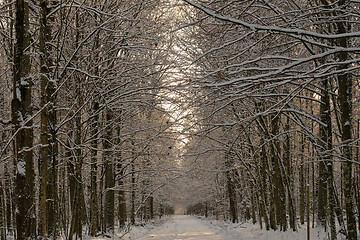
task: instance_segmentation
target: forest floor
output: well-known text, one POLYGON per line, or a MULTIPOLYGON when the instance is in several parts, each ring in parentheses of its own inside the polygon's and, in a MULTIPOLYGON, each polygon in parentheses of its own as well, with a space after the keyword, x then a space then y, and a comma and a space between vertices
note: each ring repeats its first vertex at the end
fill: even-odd
MULTIPOLYGON (((238 223, 234 224, 221 221, 217 221, 213 219, 204 219, 192 216, 180 215, 175 215, 160 225, 155 225, 151 227, 147 226, 136 226, 126 235, 122 238, 129 240, 209 240, 301 240, 306 239, 306 227, 304 226, 296 232, 290 230, 285 232, 260 230, 258 225, 254 225, 250 223, 238 223)), ((311 239, 328 239, 327 234, 320 229, 314 228, 311 231, 311 239)))

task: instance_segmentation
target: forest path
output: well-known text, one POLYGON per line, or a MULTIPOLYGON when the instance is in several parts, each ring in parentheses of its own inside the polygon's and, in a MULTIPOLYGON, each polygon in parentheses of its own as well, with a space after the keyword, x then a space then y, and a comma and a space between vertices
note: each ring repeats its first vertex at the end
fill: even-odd
MULTIPOLYGON (((228 222, 212 220, 209 219, 203 220, 193 216, 181 215, 174 215, 174 216, 163 218, 164 222, 159 225, 159 223, 148 226, 133 226, 131 232, 119 239, 132 240, 302 240, 306 239, 307 235, 306 226, 299 226, 298 232, 290 230, 285 232, 260 229, 258 225, 254 225, 250 222, 244 223, 237 223, 233 224, 228 222)), ((311 239, 329 239, 327 234, 322 227, 311 228, 311 239)), ((339 236, 338 240, 345 240, 345 237, 339 236)), ((107 238, 96 238, 99 240, 104 240, 107 238)))
POLYGON ((182 215, 175 215, 171 220, 160 227, 155 229, 147 235, 136 239, 139 240, 230 240, 235 239, 240 240, 245 239, 238 233, 227 231, 223 231, 216 228, 208 223, 197 218, 192 216, 182 215))

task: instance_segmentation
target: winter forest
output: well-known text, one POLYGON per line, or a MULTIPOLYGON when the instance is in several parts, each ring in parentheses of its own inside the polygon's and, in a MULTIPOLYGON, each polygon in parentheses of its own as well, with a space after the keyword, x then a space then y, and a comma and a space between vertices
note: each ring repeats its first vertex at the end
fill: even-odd
POLYGON ((235 223, 250 222, 259 229, 284 232, 317 227, 326 232, 326 239, 341 239, 358 240, 360 236, 360 27, 360 1, 355 0, 38 0, 0 0, 0 239, 81 239, 91 237, 125 238, 132 228, 168 218, 174 214, 185 214, 235 223))

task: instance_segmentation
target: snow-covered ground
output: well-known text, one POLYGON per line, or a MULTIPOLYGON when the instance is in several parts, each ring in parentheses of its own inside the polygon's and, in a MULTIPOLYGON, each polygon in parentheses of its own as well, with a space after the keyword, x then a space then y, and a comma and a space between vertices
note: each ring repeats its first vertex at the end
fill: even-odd
MULTIPOLYGON (((144 227, 138 226, 133 228, 131 232, 124 237, 124 239, 131 240, 210 240, 301 240, 306 240, 306 229, 304 226, 296 232, 290 231, 285 232, 260 230, 258 225, 253 225, 249 223, 235 224, 226 223, 222 221, 200 219, 193 216, 179 215, 175 215, 163 224, 156 227, 144 227)), ((328 239, 327 234, 320 229, 315 228, 311 230, 311 239, 315 240, 316 239, 322 240, 323 239, 328 239)))
MULTIPOLYGON (((306 240, 306 226, 301 227, 296 233, 290 230, 286 232, 261 230, 258 225, 254 225, 250 223, 236 223, 234 224, 222 221, 217 221, 213 219, 207 219, 184 215, 174 215, 176 216, 166 217, 161 220, 157 220, 142 226, 132 226, 131 231, 125 234, 123 233, 118 233, 113 236, 99 237, 94 238, 90 237, 82 238, 85 240, 103 240, 114 239, 118 240, 122 239, 127 240, 306 240)), ((329 239, 328 235, 320 228, 311 228, 311 240, 322 240, 329 239)), ((337 240, 343 240, 347 239, 344 236, 339 234, 337 240)), ((8 240, 15 239, 9 236, 8 240)), ((66 238, 60 238, 61 240, 66 238)))

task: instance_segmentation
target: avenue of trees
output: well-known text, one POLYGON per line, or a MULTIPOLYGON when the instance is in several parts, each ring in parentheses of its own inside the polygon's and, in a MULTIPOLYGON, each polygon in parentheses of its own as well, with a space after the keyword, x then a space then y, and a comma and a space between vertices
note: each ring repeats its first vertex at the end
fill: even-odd
POLYGON ((268 230, 295 230, 306 225, 324 227, 332 240, 342 237, 357 240, 360 234, 360 117, 359 88, 360 2, 356 0, 251 0, 37 0, 0 0, 0 238, 31 239, 80 239, 84 236, 111 235, 118 231, 126 233, 131 225, 142 223, 174 212, 174 204, 187 205, 187 213, 209 215, 234 222, 250 221, 268 230))

